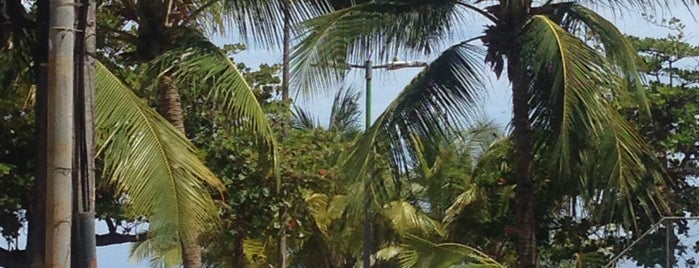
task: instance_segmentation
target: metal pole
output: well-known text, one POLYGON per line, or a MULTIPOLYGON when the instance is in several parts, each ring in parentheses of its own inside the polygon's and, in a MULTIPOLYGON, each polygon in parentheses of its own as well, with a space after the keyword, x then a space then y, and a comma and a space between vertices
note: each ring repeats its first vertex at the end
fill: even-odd
POLYGON ((666 268, 670 268, 673 267, 674 250, 672 250, 671 243, 671 238, 674 233, 674 228, 672 219, 667 218, 665 219, 666 237, 666 268))
POLYGON ((365 72, 366 86, 365 107, 366 111, 365 116, 365 127, 367 131, 370 128, 371 124, 371 102, 372 80, 372 72, 373 68, 371 60, 367 60, 365 64, 365 72))
MULTIPOLYGON (((371 221, 370 217, 371 195, 371 190, 368 177, 367 176, 364 189, 365 193, 363 235, 363 239, 364 243, 363 248, 363 268, 370 268, 371 264, 370 262, 371 250, 371 221)), ((372 70, 373 68, 371 60, 366 60, 365 65, 366 92, 365 99, 365 129, 368 130, 371 125, 371 108, 372 70)))
POLYGON ((73 178, 74 200, 74 212, 72 255, 73 268, 97 268, 96 257, 94 177, 94 157, 95 153, 94 138, 94 105, 95 77, 95 61, 94 57, 96 46, 95 28, 96 24, 95 13, 96 5, 95 0, 80 0, 75 48, 75 85, 76 89, 75 100, 75 133, 73 178))
POLYGON ((71 250, 72 202, 73 198, 72 177, 74 113, 74 105, 73 101, 74 91, 73 77, 74 73, 74 64, 73 60, 75 33, 74 29, 75 17, 75 3, 71 0, 51 0, 49 4, 50 17, 49 22, 49 36, 50 44, 49 49, 48 72, 47 127, 47 199, 46 216, 45 267, 60 268, 68 268, 71 264, 71 250))

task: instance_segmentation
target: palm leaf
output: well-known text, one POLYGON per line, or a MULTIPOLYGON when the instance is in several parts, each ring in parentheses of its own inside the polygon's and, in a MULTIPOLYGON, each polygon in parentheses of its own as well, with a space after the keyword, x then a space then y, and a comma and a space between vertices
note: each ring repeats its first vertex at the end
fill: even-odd
POLYGON ((353 88, 349 87, 345 88, 341 88, 336 94, 333 100, 333 104, 331 110, 331 115, 329 125, 329 130, 333 131, 337 131, 349 134, 358 132, 360 129, 360 119, 361 113, 358 102, 361 96, 360 92, 353 88))
POLYGON ((396 175, 396 184, 400 188, 400 180, 407 175, 411 167, 417 167, 423 143, 438 143, 441 135, 442 140, 450 134, 457 134, 470 119, 478 118, 478 110, 476 104, 481 98, 483 79, 480 72, 480 62, 476 58, 480 51, 475 47, 465 44, 458 44, 447 50, 414 79, 387 108, 379 117, 375 123, 356 143, 342 167, 348 179, 363 180, 377 156, 386 157, 392 170, 396 175))
POLYGON ((295 47, 291 57, 292 61, 291 71, 296 80, 294 87, 302 92, 307 98, 319 93, 321 89, 332 88, 331 85, 343 77, 346 71, 346 63, 363 64, 368 58, 382 63, 392 59, 399 53, 414 56, 433 53, 442 42, 452 35, 452 28, 463 18, 455 1, 438 0, 434 1, 374 1, 358 4, 320 16, 305 22, 301 40, 295 47))
POLYGON ((594 35, 598 42, 602 44, 606 59, 616 66, 622 77, 626 78, 630 92, 625 87, 618 95, 624 96, 629 93, 633 93, 636 104, 649 113, 649 108, 645 96, 642 77, 639 73, 642 61, 630 41, 609 21, 599 15, 595 12, 581 5, 575 4, 570 5, 565 5, 563 9, 559 10, 565 17, 562 24, 569 29, 575 29, 579 25, 583 25, 594 35))
POLYGON ((545 155, 549 154, 552 172, 560 178, 578 178, 578 184, 585 197, 595 199, 595 203, 609 204, 613 208, 623 208, 622 214, 634 219, 634 204, 640 204, 650 216, 653 207, 659 208, 664 207, 661 195, 638 194, 638 191, 650 191, 656 187, 649 187, 663 178, 654 175, 652 166, 657 166, 649 149, 635 130, 613 107, 610 92, 623 92, 626 87, 624 72, 618 72, 616 65, 544 16, 534 16, 528 24, 522 42, 525 46, 527 60, 523 60, 532 71, 532 83, 531 120, 534 129, 541 131, 540 135, 553 138, 536 139, 535 148, 545 155), (592 180, 606 180, 606 187, 602 187, 604 194, 588 187, 597 184, 585 182, 587 178, 571 172, 579 167, 583 169, 586 161, 599 165, 593 168, 595 175, 592 180))
POLYGON ((399 246, 389 246, 377 252, 376 256, 383 260, 398 259, 401 268, 445 268, 462 265, 458 267, 481 268, 500 268, 505 267, 483 253, 474 248, 462 244, 452 243, 444 243, 438 244, 414 235, 406 235, 406 242, 399 246))
MULTIPOLYGON (((275 175, 277 168, 275 139, 265 113, 243 76, 230 59, 216 46, 196 31, 191 31, 188 35, 190 40, 184 40, 181 48, 168 51, 149 63, 149 75, 159 75, 170 74, 184 90, 192 90, 197 94, 205 97, 206 101, 210 102, 215 109, 219 109, 225 113, 234 125, 231 129, 236 133, 252 137, 263 160, 262 166, 269 168, 275 175)), ((157 83, 159 79, 151 79, 157 83)))
MULTIPOLYGON (((229 23, 234 24, 237 28, 240 36, 246 43, 252 40, 269 48, 274 48, 283 42, 282 30, 284 25, 284 6, 288 5, 289 9, 289 23, 293 26, 297 25, 304 21, 321 15, 329 12, 332 8, 330 4, 325 0, 230 0, 228 1, 217 1, 222 3, 221 9, 225 15, 229 23)), ((297 27, 292 27, 293 31, 297 31, 297 27)))
POLYGON ((295 106, 294 109, 292 121, 291 126, 296 129, 303 129, 310 130, 315 128, 320 125, 318 120, 314 118, 310 111, 304 109, 297 106, 295 106))
POLYGON ((439 222, 431 218, 421 210, 404 200, 400 201, 393 201, 386 205, 384 212, 385 217, 390 220, 393 229, 402 235, 410 233, 426 236, 436 235, 440 237, 444 236, 446 232, 439 222))
POLYGON ((165 245, 156 243, 154 240, 145 240, 132 244, 129 257, 131 263, 140 263, 144 261, 148 261, 151 268, 166 268, 175 267, 182 263, 182 257, 179 245, 176 243, 165 245))
POLYGON ((178 236, 191 236, 198 233, 217 220, 217 210, 208 192, 208 185, 220 190, 224 187, 216 176, 204 165, 193 145, 168 122, 139 98, 105 67, 98 62, 96 81, 96 130, 102 146, 100 150, 104 157, 105 173, 109 175, 108 180, 116 185, 119 191, 128 194, 130 201, 129 205, 136 215, 146 215, 149 220, 149 235, 165 243, 176 241, 178 236))

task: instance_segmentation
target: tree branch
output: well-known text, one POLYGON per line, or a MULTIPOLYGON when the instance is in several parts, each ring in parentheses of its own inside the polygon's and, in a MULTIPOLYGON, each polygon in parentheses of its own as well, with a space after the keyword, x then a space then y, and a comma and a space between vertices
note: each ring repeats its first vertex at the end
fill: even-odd
POLYGON ((26 250, 8 250, 0 247, 0 267, 28 267, 25 262, 27 261, 26 254, 26 250))
POLYGON ((145 241, 148 236, 147 232, 139 234, 135 235, 123 234, 114 233, 100 234, 96 235, 96 246, 104 246, 118 244, 136 242, 145 241))

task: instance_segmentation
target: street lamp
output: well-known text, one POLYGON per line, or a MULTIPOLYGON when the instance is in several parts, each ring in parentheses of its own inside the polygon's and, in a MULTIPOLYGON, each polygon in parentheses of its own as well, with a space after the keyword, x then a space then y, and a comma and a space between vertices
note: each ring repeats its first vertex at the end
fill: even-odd
POLYGON ((364 69, 365 73, 365 79, 366 92, 365 99, 366 103, 365 124, 365 128, 368 129, 371 125, 371 109, 372 73, 373 69, 385 69, 391 71, 406 68, 419 68, 428 66, 428 63, 420 61, 399 61, 395 60, 382 65, 373 65, 371 60, 367 60, 364 65, 345 63, 330 62, 331 67, 341 68, 349 70, 353 68, 364 69))
MULTIPOLYGON (((377 69, 396 70, 404 68, 419 68, 428 66, 427 62, 415 61, 392 61, 386 64, 380 65, 373 65, 371 60, 366 60, 364 65, 351 64, 347 63, 339 64, 343 66, 338 66, 338 64, 332 64, 337 67, 343 67, 348 70, 354 68, 363 68, 365 72, 365 129, 368 130, 371 125, 371 104, 372 82, 372 73, 373 69, 377 69)), ((371 192, 368 182, 364 188, 365 194, 363 236, 364 245, 363 252, 363 268, 370 268, 371 242, 371 223, 370 218, 371 192)))

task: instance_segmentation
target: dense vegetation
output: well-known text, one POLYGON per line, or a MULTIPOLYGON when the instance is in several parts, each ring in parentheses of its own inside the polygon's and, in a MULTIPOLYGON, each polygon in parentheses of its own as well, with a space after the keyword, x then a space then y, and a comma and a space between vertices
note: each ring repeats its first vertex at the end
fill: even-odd
MULTIPOLYGON (((132 243, 132 258, 169 266, 274 267, 283 262, 290 267, 361 267, 363 247, 370 246, 372 267, 564 267, 602 267, 666 216, 698 216, 699 190, 694 178, 699 174, 699 70, 686 62, 699 59, 699 45, 685 43, 685 25, 677 19, 656 22, 652 15, 646 19, 673 31, 666 39, 624 36, 614 25, 581 4, 552 2, 539 5, 530 1, 349 1, 277 1, 114 1, 97 1, 97 80, 95 136, 97 147, 96 221, 109 231, 96 236, 98 246, 132 243), (458 16, 483 16, 489 24, 480 36, 445 49, 401 92, 369 129, 362 129, 359 90, 336 86, 347 72, 336 64, 369 59, 382 63, 398 55, 435 54, 435 50, 462 23, 458 16), (215 31, 238 31, 245 41, 273 49, 282 43, 284 23, 292 23, 297 45, 290 53, 291 72, 285 72, 283 62, 250 67, 236 59, 244 44, 214 45, 211 38, 215 31), (475 108, 482 98, 487 70, 512 82, 514 117, 511 131, 480 116, 475 108), (335 92, 329 123, 317 121, 317 116, 294 106, 283 79, 289 74, 293 89, 307 95, 335 92), (366 209, 372 226, 370 242, 362 239, 366 209), (473 40, 482 40, 486 48, 472 44, 473 40), (368 192, 371 197, 368 208, 363 201, 368 192)), ((1 18, 13 27, 0 58, 0 106, 0 230, 9 247, 0 248, 0 266, 25 267, 38 264, 19 239, 32 233, 36 211, 37 143, 35 106, 38 17, 36 3, 2 0, 7 7, 24 10, 1 18)), ((644 268, 665 264, 666 223, 623 255, 644 268)), ((697 246, 687 244, 691 223, 677 220, 670 239, 674 257, 670 261, 678 267, 694 267, 697 246)))

